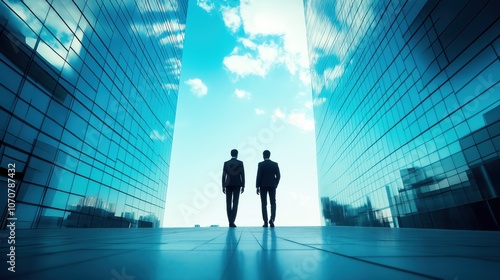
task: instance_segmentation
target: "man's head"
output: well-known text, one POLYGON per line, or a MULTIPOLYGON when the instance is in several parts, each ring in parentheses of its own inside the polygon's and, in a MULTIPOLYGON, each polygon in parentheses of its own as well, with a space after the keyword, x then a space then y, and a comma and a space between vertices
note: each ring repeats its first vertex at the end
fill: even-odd
POLYGON ((269 150, 265 150, 263 153, 263 158, 265 159, 269 159, 270 158, 270 154, 271 154, 269 150))
POLYGON ((232 149, 231 152, 231 156, 237 158, 238 154, 238 150, 236 149, 232 149))

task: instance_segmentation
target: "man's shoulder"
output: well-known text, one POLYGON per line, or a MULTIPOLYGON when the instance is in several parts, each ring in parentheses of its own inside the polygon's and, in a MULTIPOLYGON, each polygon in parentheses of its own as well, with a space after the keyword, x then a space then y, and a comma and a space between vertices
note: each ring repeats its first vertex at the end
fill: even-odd
POLYGON ((232 158, 232 159, 225 161, 224 164, 228 164, 233 163, 243 164, 243 161, 236 159, 232 158))
POLYGON ((272 166, 277 165, 277 163, 271 160, 266 160, 259 162, 259 166, 266 166, 266 168, 268 168, 272 166))

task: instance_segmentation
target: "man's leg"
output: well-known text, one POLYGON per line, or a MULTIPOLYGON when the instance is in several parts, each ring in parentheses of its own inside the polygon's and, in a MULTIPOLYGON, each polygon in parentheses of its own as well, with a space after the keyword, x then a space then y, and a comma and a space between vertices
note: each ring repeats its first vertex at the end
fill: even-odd
POLYGON ((240 187, 233 187, 232 193, 233 192, 232 214, 232 218, 231 223, 235 224, 234 223, 236 218, 238 207, 240 191, 240 187))
POLYGON ((267 212, 267 196, 268 188, 260 188, 261 205, 262 213, 262 217, 264 221, 265 225, 266 224, 268 223, 267 218, 268 217, 267 212))
POLYGON ((271 214, 270 221, 274 222, 276 214, 276 188, 270 188, 269 191, 270 202, 271 208, 271 214))
POLYGON ((229 224, 233 223, 232 222, 232 213, 231 209, 232 193, 232 187, 228 187, 230 186, 226 187, 226 210, 229 224))

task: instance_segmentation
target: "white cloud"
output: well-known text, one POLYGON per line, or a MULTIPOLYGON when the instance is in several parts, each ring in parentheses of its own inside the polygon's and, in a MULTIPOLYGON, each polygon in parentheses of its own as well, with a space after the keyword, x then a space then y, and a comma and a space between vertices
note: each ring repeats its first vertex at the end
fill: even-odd
POLYGON ((314 129, 315 124, 313 119, 312 118, 307 116, 306 112, 302 110, 297 110, 290 112, 292 113, 287 114, 280 109, 280 108, 276 108, 272 116, 273 119, 280 119, 284 120, 289 124, 294 126, 305 132, 313 131, 314 129))
POLYGON ((283 111, 279 108, 275 109, 275 110, 273 114, 273 117, 281 119, 285 118, 285 115, 283 111))
POLYGON ((244 77, 250 75, 255 75, 265 77, 271 68, 280 61, 280 50, 278 45, 273 42, 267 42, 258 44, 249 39, 240 39, 239 41, 243 47, 241 48, 236 47, 230 55, 225 57, 223 61, 224 66, 231 72, 235 74, 239 77, 244 77))
POLYGON ((221 9, 224 23, 233 33, 237 31, 240 27, 241 25, 241 18, 239 14, 239 10, 238 7, 222 7, 221 9))
POLYGON ((244 46, 250 49, 256 50, 255 49, 257 48, 257 44, 256 44, 249 39, 247 38, 239 38, 239 40, 237 40, 243 44, 243 46, 244 46))
POLYGON ((287 122, 295 126, 304 131, 313 131, 314 129, 314 121, 312 118, 308 118, 304 112, 291 112, 287 117, 287 122))
POLYGON ((299 75, 301 82, 305 85, 310 85, 311 83, 311 77, 309 69, 308 68, 306 69, 301 69, 299 73, 299 75))
POLYGON ((250 92, 243 90, 237 89, 236 88, 234 93, 238 98, 243 99, 243 98, 250 99, 252 94, 250 92))
POLYGON ((313 107, 313 102, 312 101, 308 101, 304 103, 304 106, 309 109, 312 109, 313 107))
POLYGON ((201 8, 205 10, 207 12, 211 12, 211 10, 215 7, 214 3, 210 0, 197 0, 197 5, 201 8))
MULTIPOLYGON (((291 1, 287 0, 260 1, 250 0, 242 0, 240 7, 240 12, 242 24, 249 40, 254 40, 257 38, 264 38, 264 40, 277 36, 281 38, 281 43, 276 54, 279 58, 275 57, 273 63, 285 65, 292 75, 293 74, 309 67, 307 54, 307 50, 304 21, 297 19, 302 19, 304 14, 302 1, 298 0, 291 1)), ((307 78, 302 74, 301 81, 307 84, 307 78)), ((248 47, 244 42, 241 43, 248 47)))
POLYGON ((193 94, 199 97, 202 97, 206 95, 208 91, 208 89, 206 85, 204 84, 202 80, 198 78, 193 78, 195 79, 190 79, 185 82, 186 84, 190 86, 190 89, 193 94))
POLYGON ((240 77, 244 77, 248 75, 253 75, 264 76, 267 74, 267 70, 268 66, 264 65, 262 61, 258 59, 254 58, 249 54, 241 55, 236 55, 236 54, 224 58, 223 63, 226 68, 233 73, 240 77))
POLYGON ((264 110, 260 109, 261 108, 256 108, 255 111, 256 114, 259 115, 263 115, 265 113, 264 110))
MULTIPOLYGON (((224 64, 227 69, 239 77, 254 75, 265 77, 274 66, 284 66, 292 75, 299 74, 300 81, 306 86, 310 84, 310 78, 308 74, 309 64, 307 54, 307 49, 303 16, 303 3, 299 0, 275 0, 271 1, 241 0, 238 14, 236 10, 231 13, 232 25, 224 19, 227 27, 234 32, 236 27, 242 26, 246 36, 238 39, 239 44, 229 55, 224 58, 224 64)), ((224 18, 226 18, 227 8, 221 8, 224 18)))

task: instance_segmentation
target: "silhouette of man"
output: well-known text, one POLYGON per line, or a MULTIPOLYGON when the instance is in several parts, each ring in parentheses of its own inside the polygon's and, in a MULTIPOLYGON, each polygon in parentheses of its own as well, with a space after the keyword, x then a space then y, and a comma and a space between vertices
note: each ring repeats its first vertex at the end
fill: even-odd
POLYGON ((274 223, 276 212, 276 191, 278 184, 280 180, 280 171, 277 163, 269 159, 271 153, 267 149, 263 153, 264 161, 260 162, 258 165, 257 177, 256 182, 256 193, 261 196, 262 217, 264 221, 263 227, 268 227, 267 200, 267 193, 269 196, 271 207, 271 216, 269 220, 269 225, 274 228, 274 223))
POLYGON ((240 192, 241 190, 241 195, 244 191, 245 183, 245 179, 243 161, 237 160, 238 152, 235 148, 231 152, 232 158, 224 163, 222 177, 222 190, 225 195, 226 193, 226 207, 227 215, 229 223, 229 227, 236 227, 235 222, 238 206, 240 192))

